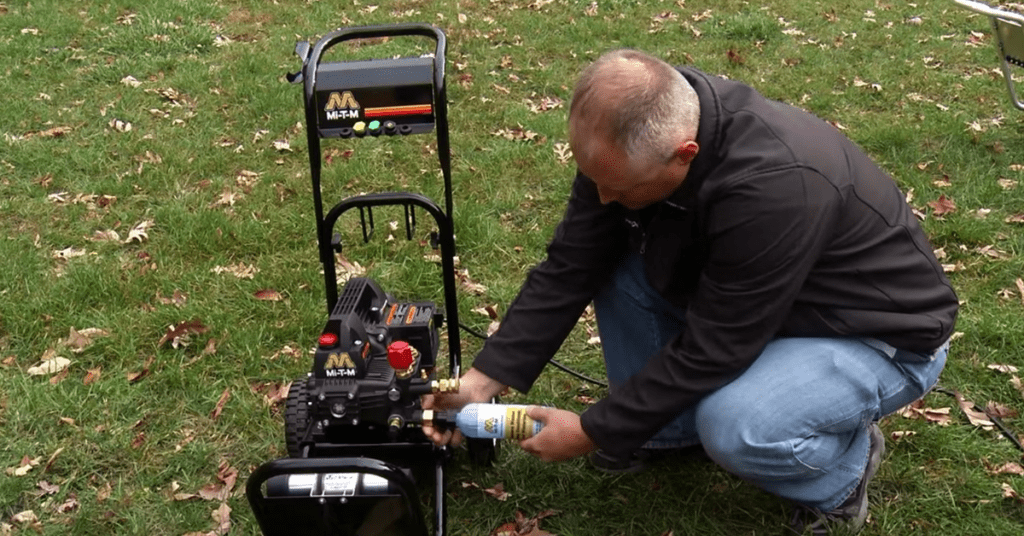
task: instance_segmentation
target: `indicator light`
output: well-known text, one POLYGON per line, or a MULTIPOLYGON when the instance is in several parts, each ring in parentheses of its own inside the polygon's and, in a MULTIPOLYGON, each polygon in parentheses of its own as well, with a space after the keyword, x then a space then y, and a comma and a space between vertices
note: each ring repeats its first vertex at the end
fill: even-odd
POLYGON ((380 128, 381 124, 379 120, 374 120, 369 123, 368 128, 371 130, 376 130, 380 128))
POLYGON ((366 125, 363 121, 359 121, 354 124, 352 128, 357 135, 361 135, 365 134, 366 130, 366 125))
POLYGON ((333 333, 323 333, 319 338, 319 342, 320 346, 325 347, 330 347, 336 345, 338 341, 338 336, 333 333))
POLYGON ((397 131, 397 124, 393 121, 389 121, 391 120, 385 122, 383 126, 385 133, 390 134, 395 134, 397 131))

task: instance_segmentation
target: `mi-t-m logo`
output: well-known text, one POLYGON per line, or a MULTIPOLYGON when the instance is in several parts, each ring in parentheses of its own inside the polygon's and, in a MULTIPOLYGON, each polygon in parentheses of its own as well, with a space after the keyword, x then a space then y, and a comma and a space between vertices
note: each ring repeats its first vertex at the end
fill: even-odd
POLYGON ((330 92, 327 103, 324 109, 326 113, 326 120, 351 119, 355 119, 359 118, 360 105, 353 95, 351 91, 345 91, 341 92, 330 92))
POLYGON ((339 353, 333 353, 329 355, 324 367, 326 377, 355 377, 357 372, 356 366, 351 356, 346 352, 339 353))

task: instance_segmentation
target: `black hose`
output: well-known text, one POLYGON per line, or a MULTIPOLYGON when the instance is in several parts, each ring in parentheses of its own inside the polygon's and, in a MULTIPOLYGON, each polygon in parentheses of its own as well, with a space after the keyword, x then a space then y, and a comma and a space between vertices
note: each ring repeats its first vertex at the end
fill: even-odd
MULTIPOLYGON (((600 387, 607 388, 608 384, 589 377, 564 365, 551 358, 550 363, 557 368, 583 381, 596 385, 600 387)), ((485 341, 489 336, 479 331, 471 328, 460 322, 459 327, 470 334, 485 341)))

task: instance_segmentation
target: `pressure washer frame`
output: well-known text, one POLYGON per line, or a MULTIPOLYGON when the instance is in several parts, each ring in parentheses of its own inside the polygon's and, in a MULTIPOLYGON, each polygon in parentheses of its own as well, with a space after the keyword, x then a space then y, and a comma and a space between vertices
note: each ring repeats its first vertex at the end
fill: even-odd
MULTIPOLYGON (((324 273, 327 313, 331 315, 339 301, 335 254, 341 252, 341 239, 332 231, 341 215, 358 208, 364 242, 369 240, 374 230, 373 207, 392 205, 404 206, 406 235, 411 240, 418 207, 431 215, 438 228, 432 239, 440 249, 445 316, 434 315, 448 326, 448 378, 459 378, 461 359, 456 284, 450 151, 445 80, 446 34, 429 24, 396 24, 338 29, 320 38, 312 48, 305 41, 296 45, 296 52, 302 60, 301 72, 289 76, 290 82, 303 83, 306 127, 319 253, 324 273), (345 198, 324 212, 321 184, 322 159, 320 139, 425 133, 432 130, 436 133, 437 153, 444 181, 444 209, 421 194, 402 192, 371 193, 345 198), (354 39, 388 38, 402 36, 420 36, 434 39, 436 46, 432 57, 323 63, 323 54, 336 45, 354 39), (384 121, 369 121, 370 110, 384 121)), ((445 465, 452 455, 450 447, 433 445, 424 435, 422 440, 374 444, 302 444, 299 456, 267 462, 251 473, 245 492, 264 536, 303 534, 349 534, 357 532, 344 524, 343 508, 366 508, 366 502, 389 497, 403 504, 401 535, 415 536, 428 535, 413 470, 433 473, 434 533, 439 536, 446 534, 445 465), (378 485, 383 478, 385 494, 361 497, 356 488, 333 494, 325 479, 342 475, 372 475, 378 485), (309 480, 310 491, 290 489, 276 495, 270 488, 282 479, 309 480)), ((470 446, 486 452, 471 457, 485 463, 494 459, 496 444, 470 446)))

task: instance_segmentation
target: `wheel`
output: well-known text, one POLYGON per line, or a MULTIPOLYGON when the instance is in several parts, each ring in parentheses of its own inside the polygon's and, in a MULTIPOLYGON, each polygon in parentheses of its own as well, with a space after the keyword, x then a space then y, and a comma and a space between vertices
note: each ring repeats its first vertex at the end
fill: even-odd
POLYGON ((285 439, 288 455, 294 458, 302 458, 302 450, 300 444, 305 436, 310 421, 307 387, 307 378, 301 378, 292 382, 288 395, 285 408, 285 439))
POLYGON ((500 440, 496 439, 472 438, 466 438, 469 458, 473 464, 484 467, 489 467, 493 465, 497 459, 500 452, 500 440))

